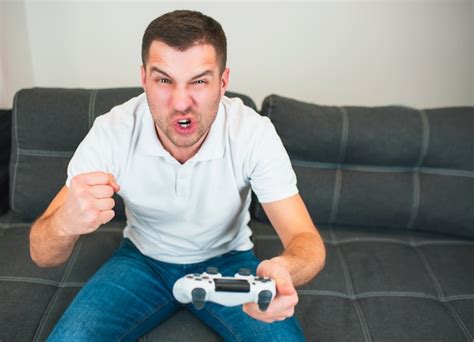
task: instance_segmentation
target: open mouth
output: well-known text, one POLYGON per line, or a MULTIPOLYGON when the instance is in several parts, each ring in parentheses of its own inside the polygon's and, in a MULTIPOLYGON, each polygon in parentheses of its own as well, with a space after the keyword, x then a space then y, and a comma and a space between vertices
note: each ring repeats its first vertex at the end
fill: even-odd
POLYGON ((183 128, 187 128, 191 125, 191 121, 188 119, 181 119, 183 120, 178 120, 178 124, 183 128))

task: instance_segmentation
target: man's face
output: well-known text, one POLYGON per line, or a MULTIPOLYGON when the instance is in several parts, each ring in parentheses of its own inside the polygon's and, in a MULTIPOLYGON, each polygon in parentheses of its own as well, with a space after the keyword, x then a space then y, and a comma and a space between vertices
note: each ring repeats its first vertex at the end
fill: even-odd
POLYGON ((195 45, 183 52, 174 49, 160 41, 154 41, 150 46, 146 68, 141 67, 141 80, 160 140, 166 149, 173 155, 182 155, 197 149, 203 142, 217 114, 220 100, 227 88, 228 84, 229 69, 227 67, 221 77, 215 51, 213 45, 203 44, 195 45))

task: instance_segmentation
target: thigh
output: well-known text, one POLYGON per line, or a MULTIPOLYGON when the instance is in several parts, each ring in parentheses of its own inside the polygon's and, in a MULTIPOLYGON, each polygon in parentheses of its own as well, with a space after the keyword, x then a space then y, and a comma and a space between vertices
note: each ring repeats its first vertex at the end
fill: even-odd
POLYGON ((179 307, 174 299, 169 288, 161 278, 150 265, 150 261, 138 251, 128 239, 124 239, 122 245, 117 251, 90 279, 76 296, 55 327, 47 341, 134 341, 168 317, 179 307))
MULTIPOLYGON (((295 316, 285 320, 272 323, 267 323, 254 319, 243 312, 241 305, 237 306, 229 307, 224 306, 210 302, 207 302, 202 310, 196 310, 191 303, 186 307, 204 322, 212 328, 228 341, 251 341, 255 342, 262 341, 266 342, 271 341, 306 341, 299 323, 295 316)), ((252 250, 244 252, 231 252, 219 258, 210 259, 204 267, 211 266, 218 267, 220 273, 224 276, 232 276, 239 271, 240 268, 248 268, 254 275, 259 262, 252 250)), ((196 272, 203 272, 203 270, 196 270, 196 272)))

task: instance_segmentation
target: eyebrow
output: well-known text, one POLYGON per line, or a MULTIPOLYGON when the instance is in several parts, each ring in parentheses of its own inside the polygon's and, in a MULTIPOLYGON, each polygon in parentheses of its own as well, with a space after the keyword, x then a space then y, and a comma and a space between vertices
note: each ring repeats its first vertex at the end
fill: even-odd
MULTIPOLYGON (((208 75, 213 76, 213 74, 212 70, 205 70, 205 71, 193 77, 191 80, 194 80, 201 77, 208 75)), ((164 71, 155 66, 154 66, 152 67, 151 68, 151 72, 157 72, 162 74, 171 79, 173 78, 170 76, 164 71)))

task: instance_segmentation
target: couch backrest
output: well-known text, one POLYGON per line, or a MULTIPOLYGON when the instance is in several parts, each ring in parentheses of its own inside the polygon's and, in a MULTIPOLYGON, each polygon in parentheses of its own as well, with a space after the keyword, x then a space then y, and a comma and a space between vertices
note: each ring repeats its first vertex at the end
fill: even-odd
MULTIPOLYGON (((113 107, 122 103, 143 92, 142 88, 84 89, 72 89, 35 88, 21 90, 15 95, 13 110, 12 148, 10 163, 10 206, 12 210, 26 218, 36 218, 45 210, 58 191, 62 188, 66 179, 67 165, 75 150, 89 130, 97 116, 106 113, 113 107)), ((255 103, 247 96, 227 91, 226 95, 230 97, 240 97, 245 104, 255 109, 255 103)), ((116 195, 116 219, 124 219, 123 201, 116 195)))
MULTIPOLYGON (((272 94, 264 100, 261 112, 272 120, 291 158, 298 180, 299 190, 316 224, 412 229, 456 234, 474 237, 474 107, 441 108, 420 110, 400 106, 368 107, 346 106, 342 107, 317 105, 294 100, 272 94)), ((254 215, 260 219, 265 220, 264 212, 257 206, 254 215)))

